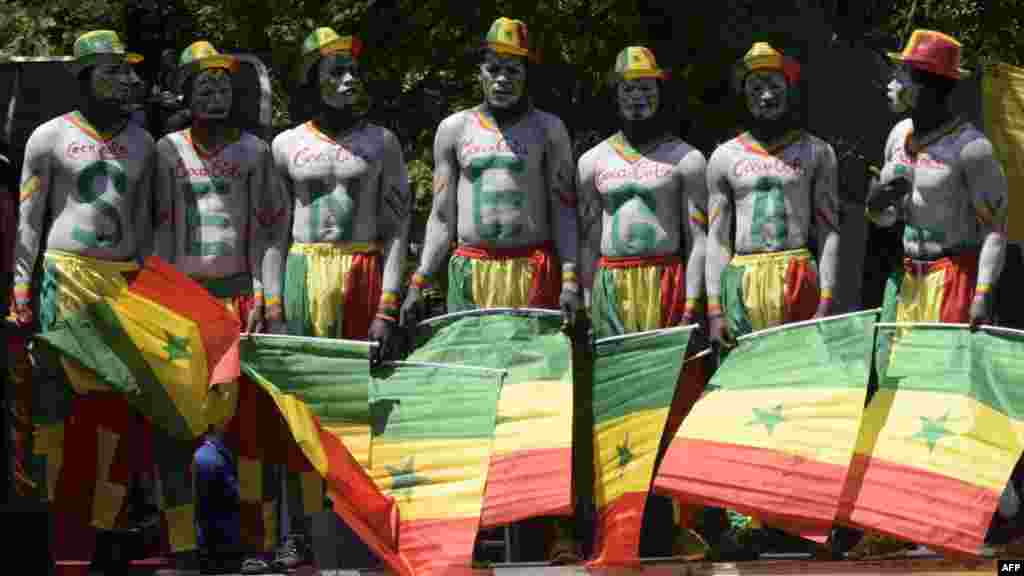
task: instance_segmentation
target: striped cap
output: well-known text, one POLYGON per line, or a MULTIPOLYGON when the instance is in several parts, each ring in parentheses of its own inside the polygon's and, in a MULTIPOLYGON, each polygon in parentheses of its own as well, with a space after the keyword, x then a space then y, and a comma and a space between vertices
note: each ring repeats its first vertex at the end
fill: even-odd
POLYGON ((301 65, 298 71, 299 75, 299 82, 304 81, 311 67, 317 63, 321 57, 336 53, 348 53, 354 61, 359 59, 363 49, 363 45, 360 39, 354 36, 340 36, 330 27, 320 27, 309 34, 304 41, 302 47, 302 56, 301 65))
POLYGON ((943 33, 930 30, 918 29, 913 32, 909 40, 901 53, 888 53, 889 57, 895 60, 907 63, 916 68, 938 75, 957 80, 971 76, 971 72, 959 67, 961 59, 961 43, 952 37, 943 33))
POLYGON ((126 52, 125 47, 117 33, 111 30, 95 30, 83 34, 77 38, 73 46, 74 61, 68 65, 75 76, 84 69, 97 64, 110 62, 114 63, 127 62, 131 64, 136 64, 145 60, 141 54, 126 52))
POLYGON ((667 79, 669 74, 658 67, 655 57, 652 51, 645 47, 633 46, 623 49, 617 56, 612 76, 612 81, 623 79, 629 80, 643 78, 667 79))
POLYGON ((734 75, 735 87, 738 91, 742 90, 743 82, 748 73, 758 70, 775 70, 783 73, 790 86, 794 85, 799 81, 800 71, 800 65, 794 60, 784 55, 766 42, 755 42, 740 61, 734 66, 734 75))
POLYGON ((184 49, 179 58, 179 89, 183 88, 188 79, 201 71, 211 69, 223 69, 233 73, 239 69, 239 60, 232 56, 219 53, 209 41, 201 40, 194 43, 184 49))
POLYGON ((533 59, 536 55, 530 51, 528 31, 526 24, 519 20, 500 17, 492 23, 483 42, 484 46, 500 54, 520 56, 524 56, 533 59))

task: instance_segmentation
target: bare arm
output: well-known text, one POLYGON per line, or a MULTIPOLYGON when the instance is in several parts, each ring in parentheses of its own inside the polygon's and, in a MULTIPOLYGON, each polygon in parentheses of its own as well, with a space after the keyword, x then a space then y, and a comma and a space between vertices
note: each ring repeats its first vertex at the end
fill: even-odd
POLYGON ((155 191, 153 185, 156 162, 155 145, 147 133, 146 142, 149 152, 144 162, 143 172, 133 193, 135 204, 134 224, 136 232, 137 252, 136 256, 140 264, 154 252, 155 244, 154 216, 153 212, 155 204, 154 199, 155 191))
POLYGON ((292 197, 287 174, 287 163, 282 164, 278 155, 267 151, 265 161, 265 204, 256 207, 257 221, 262 231, 265 243, 262 266, 262 274, 265 303, 268 308, 281 304, 283 293, 282 283, 286 254, 290 232, 289 217, 291 211, 292 197))
POLYGON ((976 289, 976 295, 988 294, 994 287, 1000 276, 1004 264, 1006 244, 1007 198, 1007 180, 1001 166, 994 156, 991 142, 984 138, 978 138, 964 147, 961 154, 966 182, 971 195, 974 212, 983 238, 976 289))
POLYGON ((387 142, 384 153, 379 192, 380 236, 384 245, 383 291, 377 312, 393 322, 397 319, 402 285, 402 274, 408 249, 408 237, 413 201, 410 191, 408 174, 401 147, 394 135, 387 133, 387 142))
POLYGON ((568 133, 563 122, 552 116, 553 122, 548 131, 547 154, 545 159, 546 179, 549 194, 552 234, 562 268, 562 289, 579 292, 579 283, 576 272, 579 239, 576 190, 573 182, 574 176, 571 145, 568 133))
POLYGON ((173 170, 175 154, 172 144, 168 138, 163 138, 156 144, 156 160, 153 180, 155 211, 154 253, 162 259, 171 264, 175 263, 175 241, 174 234, 175 212, 175 202, 173 170))
POLYGON ((838 172, 836 156, 832 147, 825 143, 817 163, 812 192, 813 196, 814 218, 816 225, 816 237, 819 243, 819 284, 821 300, 831 300, 837 279, 841 218, 841 208, 838 192, 838 172))
POLYGON ((51 130, 37 130, 28 138, 22 172, 19 196, 18 238, 15 253, 15 267, 14 288, 16 303, 28 305, 30 297, 33 272, 38 255, 52 183, 52 174, 51 155, 53 143, 51 130))
POLYGON ((707 168, 708 218, 709 222, 706 240, 706 282, 708 301, 708 315, 721 315, 721 276, 732 257, 732 212, 734 208, 731 188, 726 178, 727 161, 720 148, 710 158, 707 168))
POLYGON ((436 275, 448 254, 450 244, 455 238, 457 230, 456 211, 457 187, 460 175, 459 168, 455 152, 456 141, 462 121, 461 117, 450 117, 441 123, 435 136, 434 149, 433 201, 426 228, 422 255, 416 275, 413 280, 415 285, 428 281, 436 275))
POLYGON ((680 242, 688 241, 688 252, 685 256, 686 268, 686 313, 690 315, 700 312, 700 303, 705 291, 706 252, 708 225, 707 213, 708 199, 706 170, 707 166, 703 154, 697 150, 693 150, 684 157, 676 167, 677 174, 682 183, 682 189, 685 196, 684 212, 680 215, 682 224, 680 242))
POLYGON ((596 264, 600 254, 600 246, 602 231, 602 219, 603 209, 595 181, 594 164, 589 154, 585 154, 578 163, 576 194, 577 198, 577 210, 582 242, 579 247, 579 271, 583 288, 585 302, 589 307, 593 282, 596 269, 596 264))
MULTIPOLYGON (((260 219, 261 211, 270 208, 268 202, 270 195, 268 191, 269 182, 267 173, 269 162, 268 148, 265 142, 258 140, 258 146, 252 152, 256 157, 248 176, 249 208, 247 231, 248 267, 253 281, 253 293, 259 302, 270 296, 265 293, 263 267, 266 254, 270 244, 269 229, 265 230, 260 219)), ((280 294, 278 285, 276 294, 280 294)))

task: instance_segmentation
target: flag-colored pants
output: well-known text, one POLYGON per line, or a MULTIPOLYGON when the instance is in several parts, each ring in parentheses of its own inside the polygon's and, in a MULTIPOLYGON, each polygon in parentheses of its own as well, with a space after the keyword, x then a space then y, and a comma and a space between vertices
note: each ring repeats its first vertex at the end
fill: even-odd
POLYGON ((382 290, 382 277, 379 246, 369 243, 295 243, 290 247, 286 268, 284 294, 284 311, 289 333, 293 335, 364 340, 368 337, 369 328, 377 310, 382 290))
POLYGON ((979 261, 979 253, 972 252, 930 261, 924 261, 905 258, 903 268, 891 275, 885 291, 881 322, 920 322, 965 323, 969 321, 969 311, 976 285, 979 261))
POLYGON ((506 307, 519 308, 523 307, 557 309, 561 285, 560 272, 550 243, 539 246, 518 248, 497 248, 462 246, 457 247, 449 263, 449 282, 447 300, 448 312, 452 313, 475 309, 500 308, 506 307))
POLYGON ((734 337, 774 326, 811 319, 816 312, 819 296, 816 267, 811 253, 805 248, 787 251, 734 256, 722 274, 721 283, 722 289, 721 302, 729 330, 734 337))
MULTIPOLYGON (((32 412, 33 430, 31 475, 41 496, 50 502, 55 527, 54 554, 57 560, 90 560, 95 546, 95 529, 110 529, 116 527, 133 475, 149 473, 152 465, 149 449, 150 426, 122 396, 97 381, 93 374, 73 361, 46 355, 32 383, 33 393, 32 412)), ((128 285, 124 275, 138 270, 136 263, 106 261, 55 250, 45 252, 39 310, 40 322, 44 331, 53 327, 63 318, 104 297, 112 296, 128 285)))
MULTIPOLYGON (((592 290, 591 315, 596 339, 681 325, 686 308, 686 274, 681 258, 676 255, 646 257, 603 257, 599 259, 592 290)), ((663 436, 662 454, 694 402, 702 393, 707 380, 707 373, 704 358, 688 362, 681 373, 663 436)), ((692 527, 695 510, 688 506, 672 502, 679 526, 692 527)), ((639 538, 640 522, 643 516, 643 500, 635 500, 637 510, 616 512, 635 525, 635 538, 639 538), (637 514, 632 520, 625 517, 637 514)), ((612 520, 602 513, 599 530, 610 533, 612 520)), ((615 556, 611 551, 605 554, 602 535, 598 533, 598 557, 615 556)))

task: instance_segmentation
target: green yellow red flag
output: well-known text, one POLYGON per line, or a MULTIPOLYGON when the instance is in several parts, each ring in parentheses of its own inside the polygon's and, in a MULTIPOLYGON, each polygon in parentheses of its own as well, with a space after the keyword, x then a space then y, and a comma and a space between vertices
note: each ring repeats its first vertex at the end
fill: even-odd
POLYGON ((740 337, 736 348, 730 352, 676 433, 654 479, 656 490, 695 504, 734 509, 796 531, 818 531, 835 520, 857 438, 866 397, 873 340, 873 326, 878 317, 877 309, 777 327, 740 337))
POLYGON ((690 337, 695 325, 604 338, 596 341, 594 353, 593 386, 595 495, 598 514, 594 566, 609 565, 638 564, 640 532, 646 500, 651 487, 658 453, 690 337))
POLYGON ((843 505, 841 521, 939 549, 978 554, 1009 476, 1024 450, 1024 379, 1024 331, 990 327, 972 333, 965 324, 879 324, 877 338, 891 341, 889 357, 878 363, 878 388, 866 408, 843 505))
POLYGON ((508 370, 499 399, 495 436, 480 527, 491 528, 532 517, 569 515, 573 512, 572 489, 573 375, 571 341, 562 333, 560 312, 535 309, 486 309, 455 313, 431 319, 420 326, 430 332, 409 357, 410 361, 454 364, 508 370))
POLYGON ((373 418, 372 463, 371 475, 378 486, 397 501, 401 512, 399 550, 417 575, 469 573, 480 519, 494 436, 498 399, 505 371, 439 364, 398 362, 375 370, 371 392, 373 418))
MULTIPOLYGON (((1024 69, 1004 63, 996 63, 986 67, 981 79, 982 107, 985 134, 991 142, 995 153, 1006 173, 1008 189, 1012 191, 1024 189, 1024 69)), ((1011 200, 1008 207, 1007 235, 1010 241, 1024 241, 1024 203, 1011 200)))

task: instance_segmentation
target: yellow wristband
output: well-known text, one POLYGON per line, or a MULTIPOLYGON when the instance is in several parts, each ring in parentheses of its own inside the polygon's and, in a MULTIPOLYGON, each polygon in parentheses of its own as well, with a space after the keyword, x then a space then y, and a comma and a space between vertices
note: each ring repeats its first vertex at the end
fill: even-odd
POLYGON ((684 310, 690 313, 698 312, 702 309, 701 300, 694 298, 687 298, 685 303, 684 310))
POLYGON ((423 288, 429 285, 429 279, 417 272, 418 273, 414 273, 410 281, 411 285, 417 288, 423 288))
POLYGON ((265 306, 275 306, 281 304, 281 298, 278 296, 273 296, 265 299, 265 306))
POLYGON ((978 283, 975 289, 975 294, 987 295, 987 294, 991 293, 992 289, 992 285, 985 283, 978 283))
POLYGON ((820 291, 820 300, 829 300, 833 299, 833 292, 831 288, 822 288, 820 291))
POLYGON ((577 275, 575 271, 562 271, 562 282, 577 282, 577 275))

